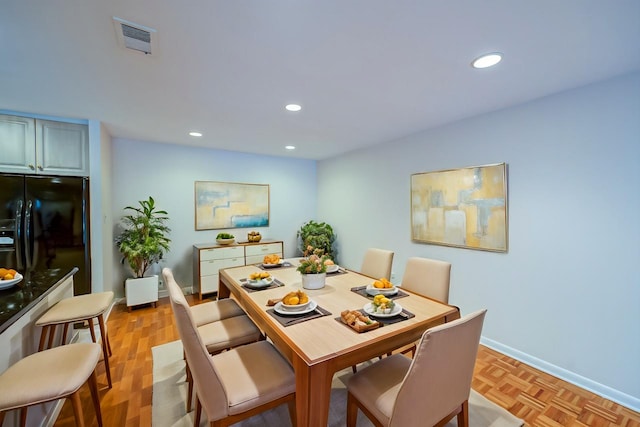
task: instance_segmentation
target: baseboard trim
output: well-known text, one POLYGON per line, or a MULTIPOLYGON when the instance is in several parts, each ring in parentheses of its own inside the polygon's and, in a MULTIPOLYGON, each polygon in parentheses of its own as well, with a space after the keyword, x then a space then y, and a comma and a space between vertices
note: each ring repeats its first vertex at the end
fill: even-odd
POLYGON ((483 345, 524 363, 530 366, 568 382, 617 403, 637 412, 640 412, 640 399, 594 381, 582 376, 510 347, 493 340, 483 337, 480 341, 483 345))

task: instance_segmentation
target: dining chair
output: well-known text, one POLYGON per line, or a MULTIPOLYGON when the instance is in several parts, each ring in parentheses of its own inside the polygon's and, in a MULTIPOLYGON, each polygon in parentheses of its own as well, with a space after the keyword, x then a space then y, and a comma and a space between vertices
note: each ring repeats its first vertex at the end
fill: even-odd
MULTIPOLYGON (((216 354, 228 349, 264 339, 261 332, 249 317, 234 301, 234 305, 226 304, 221 301, 213 301, 223 303, 214 305, 206 303, 193 306, 189 306, 182 290, 175 280, 170 269, 165 269, 162 273, 168 288, 176 294, 176 298, 181 299, 188 308, 192 319, 205 346, 210 354, 216 354), (197 309, 202 305, 207 305, 216 315, 197 309), (205 318, 211 319, 218 316, 219 320, 206 323, 202 323, 205 318), (237 313, 236 307, 241 310, 243 314, 227 317, 222 316, 237 313)), ((187 411, 191 411, 191 403, 193 399, 193 384, 190 367, 187 362, 186 368, 188 388, 187 411)))
POLYGON ((407 260, 404 272, 401 287, 426 297, 431 298, 443 303, 447 304, 449 299, 451 263, 443 261, 426 258, 416 257, 412 257, 407 260))
MULTIPOLYGON (((449 299, 451 263, 443 261, 419 257, 412 257, 407 260, 401 286, 402 288, 443 303, 448 304, 449 299)), ((401 350, 403 354, 411 353, 412 357, 415 354, 416 344, 410 346, 401 350)))
POLYGON ((365 253, 361 267, 359 272, 365 275, 376 279, 385 278, 390 280, 391 276, 394 252, 387 250, 375 248, 369 248, 365 253))
POLYGON ((169 269, 165 268, 162 272, 169 289, 171 305, 180 337, 196 388, 196 411, 194 425, 199 425, 202 408, 211 427, 225 427, 287 402, 292 425, 295 425, 296 416, 295 405, 295 377, 293 369, 269 341, 263 340, 245 345, 211 356, 207 350, 192 316, 188 305, 169 269))
POLYGON ((395 354, 371 365, 354 374, 347 382, 347 427, 355 427, 359 408, 377 427, 442 426, 456 415, 458 427, 468 427, 468 401, 482 328, 486 310, 480 310, 461 318, 427 330, 422 336, 417 349, 415 357, 411 359, 401 354, 395 354))

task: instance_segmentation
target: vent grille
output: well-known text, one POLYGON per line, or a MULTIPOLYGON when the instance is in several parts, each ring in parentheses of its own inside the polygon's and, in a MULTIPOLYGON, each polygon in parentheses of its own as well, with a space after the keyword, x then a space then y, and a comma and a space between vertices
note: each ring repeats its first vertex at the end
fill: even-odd
POLYGON ((117 37, 120 45, 126 48, 138 51, 148 55, 155 52, 155 40, 157 36, 156 30, 115 17, 113 17, 117 37))

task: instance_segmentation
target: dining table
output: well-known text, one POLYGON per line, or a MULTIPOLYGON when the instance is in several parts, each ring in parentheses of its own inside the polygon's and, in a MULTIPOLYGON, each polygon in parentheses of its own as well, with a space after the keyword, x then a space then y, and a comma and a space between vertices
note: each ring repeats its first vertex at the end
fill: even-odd
POLYGON ((297 261, 293 259, 273 268, 267 268, 260 264, 220 269, 218 299, 233 297, 237 301, 266 336, 292 365, 296 380, 296 417, 298 427, 326 427, 328 420, 332 380, 335 373, 343 369, 388 353, 419 340, 426 329, 461 317, 458 308, 402 289, 394 299, 395 303, 403 309, 399 316, 381 318, 382 327, 364 332, 358 332, 341 321, 341 313, 345 310, 362 310, 373 299, 364 289, 376 279, 341 267, 335 274, 327 274, 324 288, 311 290, 303 288, 301 275, 296 269, 297 261), (311 313, 282 315, 282 310, 275 311, 269 300, 279 300, 288 293, 302 291, 307 294, 314 309, 311 313), (271 285, 260 289, 248 287, 250 274, 267 271, 274 280, 271 285))

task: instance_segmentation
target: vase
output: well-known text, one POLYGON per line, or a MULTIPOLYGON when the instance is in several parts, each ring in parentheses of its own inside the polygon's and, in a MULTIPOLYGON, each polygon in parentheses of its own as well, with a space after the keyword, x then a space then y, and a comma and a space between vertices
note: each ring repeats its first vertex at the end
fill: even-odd
POLYGON ((308 289, 319 289, 325 287, 326 273, 320 273, 318 274, 302 274, 302 280, 303 288, 308 289))

